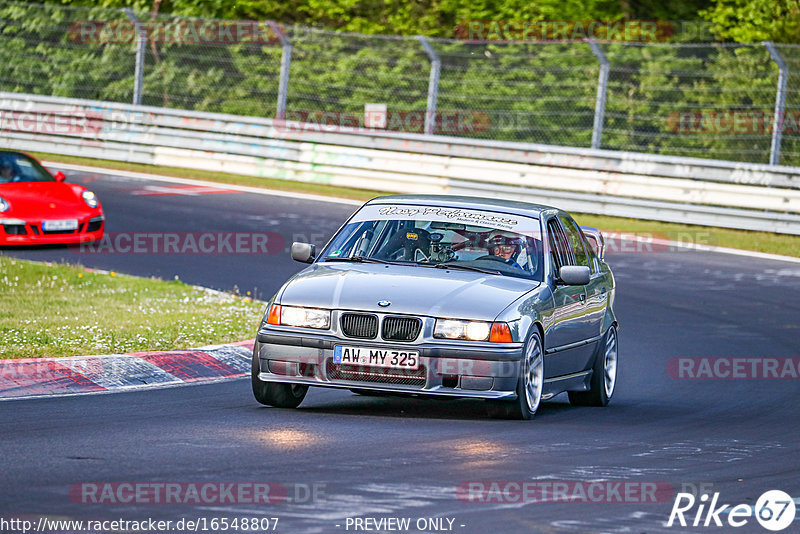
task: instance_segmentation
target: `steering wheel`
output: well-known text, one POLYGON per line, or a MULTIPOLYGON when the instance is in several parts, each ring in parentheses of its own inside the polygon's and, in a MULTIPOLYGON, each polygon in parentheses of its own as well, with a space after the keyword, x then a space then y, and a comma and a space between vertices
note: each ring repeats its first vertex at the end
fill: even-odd
POLYGON ((506 260, 501 257, 492 255, 485 255, 475 259, 474 261, 485 260, 500 261, 498 262, 506 263, 506 260))

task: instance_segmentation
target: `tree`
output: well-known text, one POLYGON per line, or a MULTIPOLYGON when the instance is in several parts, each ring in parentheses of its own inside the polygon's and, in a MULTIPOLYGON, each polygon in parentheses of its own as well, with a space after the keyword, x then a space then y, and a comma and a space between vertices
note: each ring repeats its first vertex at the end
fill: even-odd
POLYGON ((716 0, 711 8, 700 11, 700 15, 710 21, 714 32, 721 38, 743 43, 757 42, 766 40, 785 43, 800 43, 800 0, 716 0))

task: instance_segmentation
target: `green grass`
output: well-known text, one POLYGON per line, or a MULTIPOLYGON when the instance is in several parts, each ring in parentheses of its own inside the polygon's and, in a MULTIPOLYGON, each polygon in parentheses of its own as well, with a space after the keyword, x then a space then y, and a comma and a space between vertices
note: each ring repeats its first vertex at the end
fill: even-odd
MULTIPOLYGON (((575 213, 575 218, 579 223, 596 227, 606 231, 634 233, 698 244, 733 248, 800 257, 800 237, 766 232, 758 232, 614 217, 575 213)), ((377 196, 388 193, 375 190, 365 190, 339 187, 321 184, 254 177, 224 173, 131 163, 40 153, 32 153, 38 157, 50 161, 77 164, 203 180, 214 182, 251 186, 286 191, 293 191, 366 201, 377 196)))
POLYGON ((88 355, 190 348, 253 338, 262 315, 265 303, 243 296, 200 289, 179 282, 140 278, 114 273, 91 272, 80 266, 38 263, 0 256, 0 359, 36 357, 88 355))

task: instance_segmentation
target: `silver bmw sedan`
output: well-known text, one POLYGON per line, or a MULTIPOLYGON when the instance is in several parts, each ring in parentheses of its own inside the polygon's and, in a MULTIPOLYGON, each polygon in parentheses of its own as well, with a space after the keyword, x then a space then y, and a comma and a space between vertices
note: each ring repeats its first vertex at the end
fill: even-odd
POLYGON ((257 334, 252 363, 252 387, 257 402, 286 409, 299 406, 311 386, 349 389, 360 394, 389 394, 486 399, 490 416, 530 420, 542 401, 566 391, 572 404, 607 406, 615 390, 618 365, 617 321, 613 310, 615 279, 603 256, 604 239, 597 229, 578 226, 569 214, 556 208, 521 202, 449 196, 399 195, 375 198, 358 209, 319 253, 311 243, 293 243, 291 253, 294 260, 311 265, 289 279, 269 302, 257 334))

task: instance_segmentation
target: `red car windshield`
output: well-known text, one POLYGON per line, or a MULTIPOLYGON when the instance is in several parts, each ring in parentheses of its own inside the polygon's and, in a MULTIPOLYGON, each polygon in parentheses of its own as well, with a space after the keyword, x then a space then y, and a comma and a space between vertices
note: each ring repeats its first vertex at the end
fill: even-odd
POLYGON ((0 184, 16 182, 33 182, 54 181, 53 176, 35 160, 23 154, 11 152, 0 151, 0 184))

